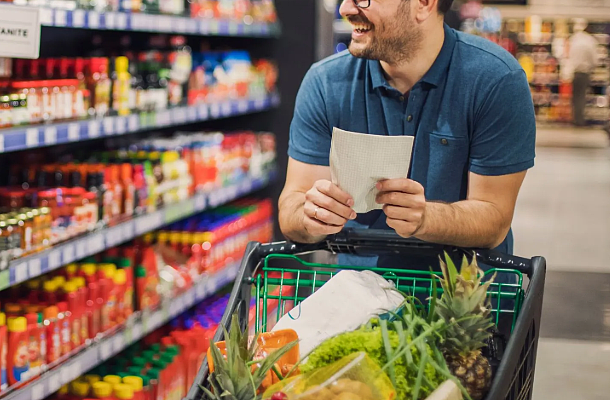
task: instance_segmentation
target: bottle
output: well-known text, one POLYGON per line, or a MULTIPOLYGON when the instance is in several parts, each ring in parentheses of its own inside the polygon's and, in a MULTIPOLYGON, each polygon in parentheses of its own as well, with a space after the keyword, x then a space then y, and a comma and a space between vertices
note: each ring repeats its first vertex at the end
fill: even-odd
POLYGON ((112 389, 112 385, 106 382, 101 381, 93 384, 92 385, 93 398, 103 400, 116 400, 112 395, 113 390, 112 389))
POLYGON ((107 375, 103 377, 103 381, 112 385, 120 384, 122 381, 121 377, 117 375, 107 375))
POLYGON ((78 289, 79 299, 79 306, 81 317, 81 321, 80 325, 81 329, 81 342, 84 343, 85 339, 90 338, 89 328, 91 323, 92 314, 93 314, 91 305, 88 304, 89 294, 89 290, 87 286, 85 278, 78 276, 73 279, 78 289))
POLYGON ((6 323, 6 316, 4 313, 0 313, 0 392, 6 390, 8 386, 7 373, 7 343, 8 335, 6 323))
POLYGON ((117 399, 122 400, 133 400, 134 398, 134 392, 133 387, 127 384, 117 384, 115 385, 114 386, 114 394, 117 399))
POLYGON ((57 303, 58 313, 58 320, 60 328, 61 357, 70 353, 72 347, 71 334, 71 326, 70 315, 67 315, 68 311, 68 303, 64 301, 57 303))
POLYGON ((71 382, 70 388, 72 393, 72 394, 75 398, 76 399, 83 399, 89 396, 91 391, 91 387, 89 383, 78 380, 71 382))
POLYGON ((115 59, 113 78, 113 96, 112 101, 113 109, 117 114, 122 116, 130 114, 129 101, 131 86, 131 75, 129 72, 129 62, 128 57, 120 56, 115 59))
POLYGON ((35 376, 40 374, 42 369, 42 365, 40 352, 41 346, 40 339, 40 335, 38 327, 38 315, 34 313, 30 313, 25 315, 27 326, 28 348, 29 376, 35 376))
POLYGON ((112 264, 99 264, 99 270, 105 281, 100 286, 100 290, 103 291, 104 304, 102 310, 102 329, 105 331, 115 326, 116 324, 116 292, 114 284, 114 275, 116 271, 116 266, 112 264))
POLYGON ((94 112, 90 113, 99 117, 107 115, 110 109, 111 89, 112 83, 108 75, 109 66, 108 59, 102 58, 92 58, 90 62, 90 72, 87 77, 88 87, 92 97, 91 106, 94 112))
POLYGON ((145 395, 143 388, 143 379, 139 376, 130 375, 123 378, 124 384, 129 385, 133 391, 133 400, 148 400, 144 397, 145 395))
POLYGON ((130 217, 134 216, 135 208, 136 189, 133 180, 133 169, 130 163, 123 163, 120 167, 120 178, 123 189, 123 198, 122 200, 123 208, 122 212, 123 216, 130 217))
POLYGON ((58 300, 56 292, 57 292, 57 285, 54 280, 49 280, 42 283, 43 290, 42 299, 45 304, 56 304, 58 300))
POLYGON ((44 320, 43 323, 46 330, 47 349, 46 354, 47 355, 46 362, 50 365, 59 359, 61 355, 61 350, 60 327, 58 319, 58 307, 53 305, 45 308, 43 311, 43 316, 44 320))
POLYGON ((123 301, 124 305, 124 318, 127 319, 133 314, 134 310, 134 273, 130 259, 126 257, 123 257, 118 260, 118 267, 125 271, 126 279, 126 283, 123 301))
POLYGON ((159 380, 160 376, 160 372, 157 368, 152 368, 147 371, 146 376, 149 378, 151 398, 153 400, 164 400, 163 393, 161 389, 159 380))
POLYGON ((125 308, 126 286, 126 275, 124 269, 117 269, 114 275, 113 281, 114 283, 114 291, 116 298, 116 306, 115 321, 118 325, 125 321, 125 308))
POLYGON ((79 303, 80 297, 75 283, 71 281, 66 283, 63 287, 66 294, 65 299, 68 305, 68 309, 66 313, 70 322, 71 330, 71 349, 73 350, 79 347, 82 343, 81 332, 82 334, 81 325, 81 308, 79 303))
POLYGON ((25 317, 14 317, 8 319, 7 328, 8 326, 8 338, 7 357, 8 385, 13 385, 23 380, 27 379, 29 369, 28 352, 28 344, 27 321, 25 317))

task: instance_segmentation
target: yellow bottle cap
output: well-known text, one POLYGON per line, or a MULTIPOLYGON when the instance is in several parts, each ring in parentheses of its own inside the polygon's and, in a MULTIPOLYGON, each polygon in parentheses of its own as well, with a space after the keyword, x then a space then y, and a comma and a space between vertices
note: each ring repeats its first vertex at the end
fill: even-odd
POLYGON ((2 312, 0 312, 0 326, 5 326, 6 324, 6 314, 2 312))
POLYGON ((118 399, 123 400, 128 400, 133 399, 134 393, 133 388, 130 386, 126 384, 118 384, 114 386, 114 394, 118 399))
POLYGON ((160 231, 162 232, 159 232, 157 238, 158 242, 162 242, 160 243, 167 242, 169 239, 169 232, 164 231, 160 231))
POLYGON ((116 375, 105 375, 103 379, 104 382, 114 385, 116 384, 120 384, 122 381, 120 376, 116 375))
POLYGON ((27 321, 25 317, 12 317, 14 318, 9 318, 7 323, 8 325, 8 330, 11 332, 25 332, 27 328, 27 321))
POLYGON ((107 264, 101 264, 100 263, 99 268, 104 274, 107 278, 112 279, 116 270, 116 266, 114 264, 110 264, 106 263, 107 264))
POLYGON ((57 276, 52 280, 54 281, 58 288, 63 286, 64 285, 66 281, 65 277, 61 276, 57 276))
POLYGON ((84 376, 84 379, 91 385, 92 385, 97 382, 99 382, 101 381, 101 377, 98 375, 90 374, 88 374, 84 376))
POLYGON ((64 291, 68 293, 72 293, 77 291, 78 289, 76 283, 75 283, 72 281, 68 282, 66 282, 63 286, 64 291))
POLYGON ((136 392, 143 390, 143 380, 141 377, 137 376, 127 376, 123 378, 123 382, 128 385, 132 387, 132 389, 136 392))
POLYGON ((175 245, 180 244, 181 236, 181 232, 171 232, 169 235, 171 244, 175 245))
POLYGON ((113 279, 115 285, 122 285, 126 283, 126 273, 124 269, 120 269, 115 272, 113 279))
POLYGON ((76 274, 78 267, 76 264, 70 264, 65 267, 68 274, 72 275, 76 274))
POLYGON ((48 280, 50 281, 45 281, 43 284, 43 290, 46 292, 55 292, 57 289, 57 285, 54 280, 48 280))
POLYGON ((67 395, 69 392, 69 387, 66 383, 66 385, 61 386, 59 390, 58 389, 58 394, 61 395, 67 395))
POLYGON ((115 70, 118 72, 127 72, 129 67, 129 63, 128 58, 123 56, 120 56, 115 59, 115 70))
POLYGON ((78 289, 82 288, 86 286, 86 281, 84 277, 76 277, 71 280, 76 284, 76 285, 78 289))
POLYGON ((94 275, 96 272, 96 265, 94 264, 82 264, 80 268, 83 273, 88 276, 94 275))
POLYGON ((33 279, 26 282, 26 287, 30 290, 35 290, 40 289, 41 285, 41 280, 39 279, 33 279))
POLYGON ((71 391, 73 395, 80 397, 85 397, 89 395, 90 387, 89 383, 78 381, 73 381, 71 384, 71 391))
POLYGON ((92 383, 93 394, 98 398, 106 398, 111 396, 112 394, 112 385, 109 383, 100 381, 93 384, 92 383))

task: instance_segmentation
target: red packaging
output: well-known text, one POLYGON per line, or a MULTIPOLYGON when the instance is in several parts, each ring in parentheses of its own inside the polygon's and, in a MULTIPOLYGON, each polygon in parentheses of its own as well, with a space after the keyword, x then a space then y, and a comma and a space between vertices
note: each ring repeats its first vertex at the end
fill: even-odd
POLYGON ((78 288, 78 302, 79 312, 81 316, 80 329, 81 327, 81 342, 84 343, 85 339, 90 338, 89 328, 91 323, 90 321, 92 318, 92 308, 87 306, 87 301, 89 297, 89 290, 87 286, 85 278, 81 277, 77 277, 73 279, 78 288))
POLYGON ((6 390, 8 386, 7 375, 7 343, 8 335, 6 323, 6 316, 4 313, 0 313, 0 391, 6 390))
POLYGON ((82 343, 81 333, 82 335, 81 324, 82 318, 81 305, 79 304, 80 298, 76 284, 72 281, 67 283, 64 285, 65 297, 68 305, 68 309, 66 312, 71 325, 71 349, 73 350, 79 347, 82 343))
POLYGON ((60 358, 61 354, 61 337, 60 326, 58 316, 59 311, 57 306, 49 306, 43 310, 44 325, 46 330, 46 343, 47 347, 46 356, 46 360, 47 364, 52 364, 60 358))
POLYGON ((58 316, 58 320, 60 328, 60 332, 61 354, 63 356, 70 353, 72 347, 71 334, 71 326, 70 315, 68 315, 68 302, 58 302, 57 307, 59 312, 58 316))
POLYGON ((8 335, 7 358, 7 368, 8 382, 9 386, 17 383, 26 378, 29 371, 28 352, 28 342, 27 321, 25 317, 14 317, 8 319, 8 335))

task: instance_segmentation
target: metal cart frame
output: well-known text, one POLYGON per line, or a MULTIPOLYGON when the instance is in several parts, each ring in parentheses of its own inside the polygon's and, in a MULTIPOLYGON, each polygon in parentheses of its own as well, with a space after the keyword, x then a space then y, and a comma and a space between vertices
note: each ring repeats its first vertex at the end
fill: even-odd
MULTIPOLYGON (((301 255, 322 250, 335 254, 374 255, 405 255, 414 254, 435 257, 445 252, 452 254, 467 254, 476 257, 479 262, 487 266, 498 268, 509 268, 520 272, 529 278, 529 283, 505 351, 495 375, 486 400, 530 400, 532 396, 546 269, 546 260, 541 257, 527 259, 500 253, 490 250, 465 249, 401 238, 391 231, 363 230, 354 230, 348 229, 317 244, 301 244, 286 242, 264 244, 252 242, 248 245, 233 287, 230 299, 220 324, 229 329, 232 314, 240 303, 250 304, 252 286, 256 283, 253 275, 262 261, 268 256, 276 254, 291 255, 301 255)), ((207 358, 200 367, 196 378, 185 399, 190 400, 199 400, 204 392, 200 388, 206 384, 209 372, 207 358)), ((243 330, 248 320, 249 307, 239 307, 239 320, 243 330)), ((214 343, 223 340, 223 332, 219 328, 213 339, 214 343)))

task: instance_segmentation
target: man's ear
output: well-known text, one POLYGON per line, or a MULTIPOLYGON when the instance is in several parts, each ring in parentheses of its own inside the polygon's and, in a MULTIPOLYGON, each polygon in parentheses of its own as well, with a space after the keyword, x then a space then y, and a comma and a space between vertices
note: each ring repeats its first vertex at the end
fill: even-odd
POLYGON ((414 13, 416 21, 422 22, 428 19, 433 16, 438 14, 438 0, 410 0, 415 2, 415 13, 414 13))

